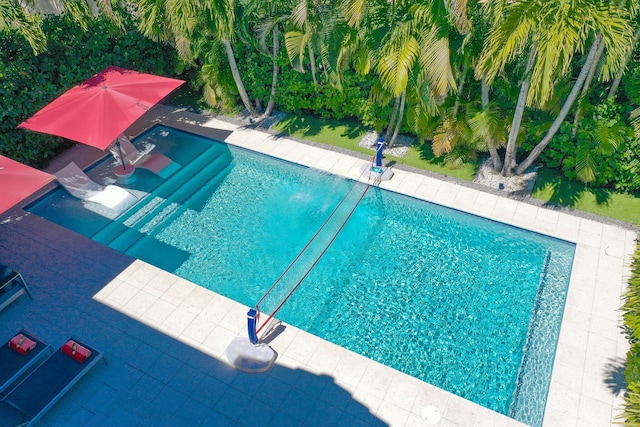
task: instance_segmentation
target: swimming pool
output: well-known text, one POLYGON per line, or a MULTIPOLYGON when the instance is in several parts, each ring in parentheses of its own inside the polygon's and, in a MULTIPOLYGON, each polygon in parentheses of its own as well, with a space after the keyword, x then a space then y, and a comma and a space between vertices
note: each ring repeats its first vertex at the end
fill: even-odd
MULTIPOLYGON (((375 188, 370 190, 339 237, 277 317, 286 322, 473 401, 531 425, 541 424, 553 359, 574 250, 574 245, 375 188)), ((57 190, 29 208, 33 212, 252 307, 295 257, 354 182, 167 128, 155 127, 136 143, 153 142, 158 150, 185 166, 167 181, 141 170, 130 189, 147 201, 115 222, 57 190)), ((109 165, 104 163, 88 172, 98 180, 109 175, 109 165)))

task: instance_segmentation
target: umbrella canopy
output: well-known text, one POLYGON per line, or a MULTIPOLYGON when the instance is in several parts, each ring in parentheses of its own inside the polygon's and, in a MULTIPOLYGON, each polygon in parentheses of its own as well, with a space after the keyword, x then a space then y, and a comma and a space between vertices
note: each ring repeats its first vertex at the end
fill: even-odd
POLYGON ((63 137, 104 150, 121 134, 145 112, 185 81, 181 80, 146 74, 111 66, 66 92, 17 127, 63 137))
POLYGON ((54 179, 53 175, 47 173, 0 155, 0 214, 6 211, 17 204, 54 179))

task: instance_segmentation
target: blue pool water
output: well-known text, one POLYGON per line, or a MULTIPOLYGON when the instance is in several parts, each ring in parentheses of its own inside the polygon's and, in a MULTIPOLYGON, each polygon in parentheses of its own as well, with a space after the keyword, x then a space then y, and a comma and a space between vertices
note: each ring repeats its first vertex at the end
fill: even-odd
MULTIPOLYGON (((356 352, 532 426, 541 425, 575 245, 376 188, 371 188, 331 247, 278 314, 279 319, 356 352)), ((144 170, 137 171, 138 180, 126 186, 143 201, 115 220, 95 206, 86 205, 59 189, 32 205, 29 211, 249 306, 254 306, 298 254, 350 188, 361 195, 365 185, 158 125, 137 140, 137 144, 154 143, 158 152, 162 152, 184 166, 166 181, 144 170)), ((112 165, 104 161, 87 173, 97 180, 108 179, 112 165)), ((304 259, 295 267, 289 288, 312 264, 304 259)))

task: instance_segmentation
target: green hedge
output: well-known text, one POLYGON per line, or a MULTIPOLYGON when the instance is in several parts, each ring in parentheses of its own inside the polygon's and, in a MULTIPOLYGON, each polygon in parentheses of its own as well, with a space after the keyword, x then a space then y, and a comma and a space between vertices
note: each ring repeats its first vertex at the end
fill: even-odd
POLYGON ((71 143, 64 139, 15 128, 23 121, 53 100, 62 93, 110 65, 166 76, 175 76, 178 63, 174 48, 148 40, 135 29, 131 18, 127 23, 128 30, 124 33, 113 28, 106 18, 99 18, 89 23, 86 31, 62 17, 52 15, 44 19, 43 28, 48 39, 47 51, 35 57, 29 46, 22 37, 13 32, 0 32, 0 153, 19 161, 38 167, 44 166, 59 152, 71 143))
POLYGON ((638 242, 637 247, 632 259, 631 272, 627 290, 624 295, 624 303, 622 307, 625 331, 628 339, 631 344, 631 348, 627 355, 627 360, 625 372, 625 377, 628 384, 627 391, 625 398, 625 410, 622 416, 625 426, 629 427, 636 426, 640 426, 640 242, 638 242))
MULTIPOLYGON (((341 80, 341 89, 337 88, 328 83, 327 76, 320 67, 317 71, 318 84, 314 84, 308 64, 304 73, 292 69, 285 52, 281 52, 278 61, 281 66, 277 84, 276 98, 276 109, 295 116, 306 115, 331 119, 357 120, 365 126, 380 129, 388 123, 392 107, 384 108, 375 105, 368 99, 371 86, 371 78, 359 76, 353 71, 346 70, 341 80)), ((248 51, 245 46, 239 45, 236 54, 243 81, 250 95, 261 100, 264 108, 268 100, 271 88, 272 65, 271 58, 254 51, 248 51)))

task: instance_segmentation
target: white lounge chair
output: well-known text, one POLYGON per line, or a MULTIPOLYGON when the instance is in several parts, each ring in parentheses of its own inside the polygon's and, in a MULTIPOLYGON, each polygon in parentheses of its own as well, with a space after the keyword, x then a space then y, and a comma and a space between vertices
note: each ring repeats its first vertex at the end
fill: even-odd
POLYGON ((139 151, 126 136, 121 135, 109 146, 109 150, 116 160, 121 164, 123 163, 122 157, 124 157, 124 164, 129 165, 148 170, 163 178, 166 178, 175 172, 181 166, 165 155, 149 152, 154 148, 154 144, 148 149, 144 151, 139 151))
POLYGON ((59 183, 72 195, 82 200, 99 204, 114 211, 118 214, 123 212, 137 202, 137 198, 132 194, 123 188, 113 185, 109 185, 103 186, 91 180, 73 161, 65 167, 54 174, 59 183))

